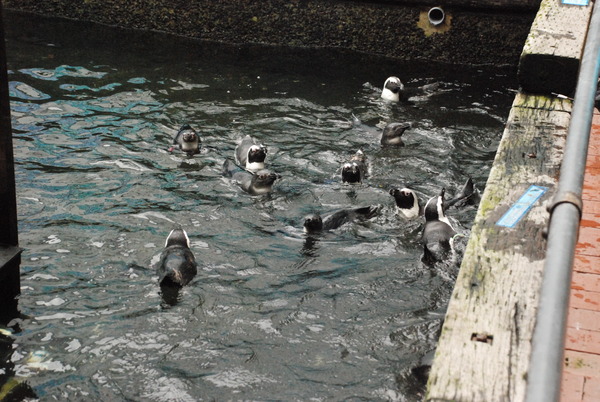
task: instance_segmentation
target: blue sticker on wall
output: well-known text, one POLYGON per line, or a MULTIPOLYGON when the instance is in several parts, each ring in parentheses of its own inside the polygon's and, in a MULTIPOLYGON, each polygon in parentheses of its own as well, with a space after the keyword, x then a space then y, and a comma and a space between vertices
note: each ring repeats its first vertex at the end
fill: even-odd
POLYGON ((518 223, 531 208, 536 201, 549 189, 543 186, 531 185, 528 189, 510 209, 497 221, 496 225, 512 228, 518 223))
POLYGON ((588 6, 589 4, 589 0, 562 0, 562 4, 571 5, 588 6))

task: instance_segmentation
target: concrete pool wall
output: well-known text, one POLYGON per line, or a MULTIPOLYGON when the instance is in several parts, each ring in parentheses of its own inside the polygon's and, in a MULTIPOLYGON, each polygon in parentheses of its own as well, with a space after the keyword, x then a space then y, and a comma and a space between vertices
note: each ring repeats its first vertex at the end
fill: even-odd
POLYGON ((448 0, 442 3, 429 0, 364 1, 320 0, 268 0, 257 2, 237 0, 222 0, 218 1, 198 0, 131 1, 127 0, 4 0, 4 8, 136 29, 159 31, 198 39, 238 44, 262 44, 299 47, 333 47, 386 56, 403 60, 422 59, 459 64, 517 65, 522 47, 541 0, 476 0, 466 1, 448 0), (436 5, 443 9, 445 19, 441 24, 434 26, 428 21, 428 11, 436 5))

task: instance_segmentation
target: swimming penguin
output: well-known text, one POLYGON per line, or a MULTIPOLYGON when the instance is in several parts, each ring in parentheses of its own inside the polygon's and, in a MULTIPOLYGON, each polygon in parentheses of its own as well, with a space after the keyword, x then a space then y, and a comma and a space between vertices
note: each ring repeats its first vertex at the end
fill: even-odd
POLYGON ((272 185, 278 177, 278 175, 266 169, 261 169, 254 173, 239 169, 231 160, 227 159, 223 166, 223 173, 237 182, 244 191, 252 195, 259 195, 268 193, 272 191, 272 185))
POLYGON ((174 150, 174 146, 178 146, 180 150, 190 156, 200 153, 200 139, 196 131, 189 126, 191 125, 185 124, 180 129, 176 135, 173 140, 173 147, 169 148, 170 153, 174 150))
POLYGON ((159 262, 157 266, 157 272, 159 276, 159 283, 161 286, 174 287, 181 287, 186 285, 194 278, 197 273, 197 267, 195 259, 190 247, 190 243, 187 233, 181 228, 176 228, 171 231, 166 240, 164 249, 161 254, 159 262))
POLYGON ((251 136, 246 135, 237 146, 235 150, 236 160, 239 165, 253 172, 266 168, 264 163, 268 149, 265 146, 257 144, 251 136))
MULTIPOLYGON (((419 201, 417 194, 412 189, 406 188, 399 189, 397 188, 392 188, 389 192, 394 198, 397 209, 397 213, 407 219, 413 219, 424 214, 424 210, 419 201)), ((476 198, 476 193, 472 179, 469 177, 459 192, 451 199, 447 201, 445 200, 443 205, 444 209, 444 213, 450 206, 461 206, 469 203, 473 203, 476 198)))
POLYGON ((389 123, 383 130, 381 140, 381 145, 401 146, 405 145, 401 138, 404 132, 410 127, 410 123, 389 123))
POLYGON ((399 102, 400 98, 400 95, 404 88, 404 86, 399 78, 394 76, 391 76, 385 81, 383 89, 380 97, 386 100, 395 102, 399 102))
POLYGON ((357 219, 370 219, 378 213, 381 208, 380 204, 374 206, 370 206, 340 210, 326 214, 322 216, 319 214, 311 214, 306 216, 304 222, 304 231, 309 234, 321 232, 335 229, 350 221, 357 219))
POLYGON ((358 150, 355 155, 352 156, 350 160, 342 165, 342 181, 349 183, 362 183, 363 179, 365 178, 367 169, 366 162, 366 157, 362 151, 358 150))
POLYGON ((389 192, 394 198, 396 205, 397 209, 397 213, 407 219, 414 219, 418 217, 423 215, 423 208, 420 204, 416 193, 412 190, 408 188, 404 188, 400 189, 396 188, 392 188, 389 192))
POLYGON ((445 259, 450 255, 453 249, 452 245, 453 237, 457 234, 444 212, 446 208, 444 198, 445 191, 443 188, 439 195, 431 198, 427 203, 424 209, 425 223, 422 238, 424 249, 424 262, 432 264, 445 259))

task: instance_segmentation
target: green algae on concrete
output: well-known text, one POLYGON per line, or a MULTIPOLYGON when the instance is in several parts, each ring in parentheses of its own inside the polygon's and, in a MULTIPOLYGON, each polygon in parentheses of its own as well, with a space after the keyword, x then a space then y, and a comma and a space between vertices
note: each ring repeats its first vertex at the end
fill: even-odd
POLYGON ((543 234, 549 217, 546 208, 551 199, 558 177, 570 115, 570 101, 545 97, 534 97, 519 93, 516 97, 485 188, 449 305, 428 384, 427 400, 524 400, 532 336, 537 308, 545 255, 545 241, 543 234), (513 228, 497 226, 497 221, 532 184, 546 186, 548 190, 513 228), (534 145, 535 157, 529 152, 534 145), (493 342, 480 341, 491 338, 493 342))

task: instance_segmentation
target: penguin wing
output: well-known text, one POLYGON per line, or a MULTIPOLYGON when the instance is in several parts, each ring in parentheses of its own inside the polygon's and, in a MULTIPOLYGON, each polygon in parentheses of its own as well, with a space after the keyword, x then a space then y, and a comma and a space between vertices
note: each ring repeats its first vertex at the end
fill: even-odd
POLYGON ((370 219, 377 215, 380 210, 383 207, 380 205, 370 205, 372 206, 361 207, 354 209, 353 212, 356 216, 362 219, 370 219))
POLYGON ((457 194, 451 199, 445 202, 446 209, 449 207, 461 202, 467 202, 475 193, 474 185, 472 180, 473 179, 469 177, 458 194, 457 194))
POLYGON ((323 223, 323 230, 332 230, 338 228, 344 224, 351 220, 351 211, 347 210, 340 210, 335 212, 328 214, 322 217, 323 223))

